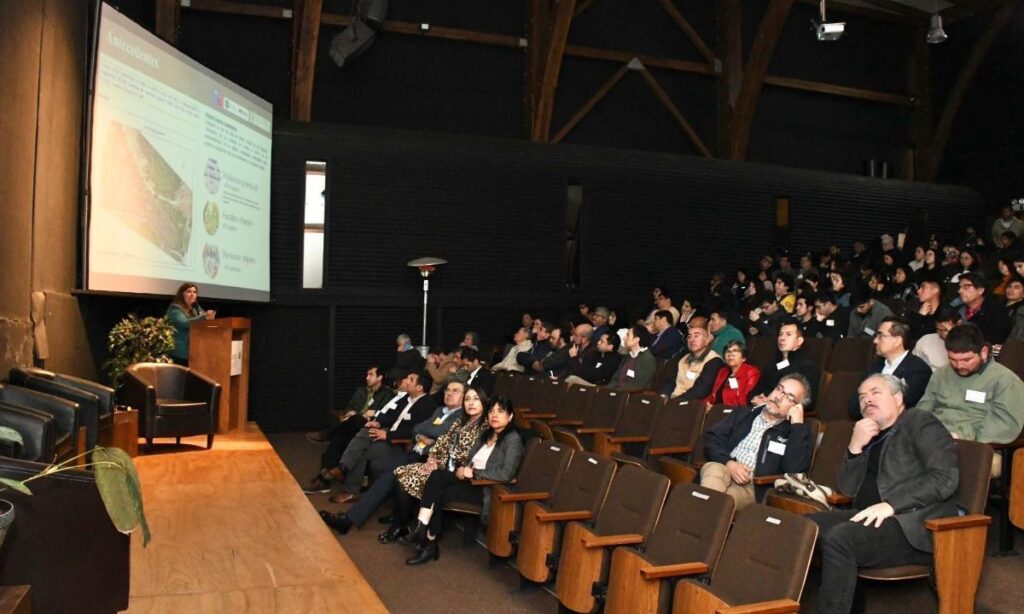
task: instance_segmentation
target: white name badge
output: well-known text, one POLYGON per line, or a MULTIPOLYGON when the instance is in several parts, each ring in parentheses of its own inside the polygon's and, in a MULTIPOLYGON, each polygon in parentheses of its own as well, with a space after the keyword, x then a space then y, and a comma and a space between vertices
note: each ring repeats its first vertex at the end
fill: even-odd
POLYGON ((687 371, 686 374, 686 378, 690 380, 694 380, 696 379, 698 374, 695 372, 691 371, 687 371))
POLYGON ((827 319, 826 322, 826 326, 829 327, 834 327, 835 325, 835 320, 833 319, 827 319))
POLYGON ((599 362, 597 362, 595 368, 601 368, 601 367, 603 363, 599 362))
POLYGON ((728 380, 728 384, 731 389, 735 390, 739 388, 739 384, 737 379, 734 377, 729 377, 728 380))
POLYGON ((874 335, 876 331, 868 327, 864 327, 863 332, 867 335, 872 336, 874 335))
POLYGON ((786 448, 786 444, 781 443, 776 441, 769 441, 767 451, 774 454, 780 455, 784 455, 786 448))
POLYGON ((635 377, 635 373, 633 369, 627 369, 626 373, 627 377, 628 377, 632 378, 635 377))
POLYGON ((983 391, 979 391, 968 389, 966 392, 966 401, 970 402, 981 403, 986 403, 986 393, 983 391))
POLYGON ((788 359, 784 359, 776 364, 776 368, 780 371, 790 366, 790 361, 789 363, 788 359))

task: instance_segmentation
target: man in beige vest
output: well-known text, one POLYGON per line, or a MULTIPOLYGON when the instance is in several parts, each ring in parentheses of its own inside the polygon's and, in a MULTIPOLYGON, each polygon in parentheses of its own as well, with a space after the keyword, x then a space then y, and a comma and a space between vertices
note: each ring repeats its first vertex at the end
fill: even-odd
POLYGON ((678 361, 676 377, 667 381, 660 391, 664 394, 669 394, 672 398, 681 397, 685 399, 704 399, 711 395, 716 377, 720 369, 726 367, 723 359, 710 348, 712 337, 707 327, 707 319, 695 317, 691 319, 686 341, 689 352, 678 361))

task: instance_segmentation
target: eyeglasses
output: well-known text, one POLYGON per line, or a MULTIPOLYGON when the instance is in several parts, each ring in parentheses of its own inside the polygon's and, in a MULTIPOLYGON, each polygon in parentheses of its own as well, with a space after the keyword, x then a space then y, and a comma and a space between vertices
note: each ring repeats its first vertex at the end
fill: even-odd
POLYGON ((782 393, 783 397, 790 401, 791 403, 795 404, 798 402, 796 397, 792 394, 787 392, 781 385, 777 385, 774 390, 778 392, 782 393))
POLYGON ((974 284, 970 283, 962 283, 958 285, 960 289, 970 288, 974 288, 976 287, 974 284))
POLYGON ((899 336, 897 335, 896 335, 882 331, 878 331, 874 334, 874 338, 878 339, 885 338, 891 338, 899 336))

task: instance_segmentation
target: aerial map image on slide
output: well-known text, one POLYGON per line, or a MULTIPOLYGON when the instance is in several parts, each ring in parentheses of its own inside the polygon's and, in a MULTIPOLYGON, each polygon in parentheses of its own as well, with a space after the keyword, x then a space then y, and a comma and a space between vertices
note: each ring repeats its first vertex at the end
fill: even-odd
POLYGON ((138 130, 110 120, 103 141, 102 197, 99 202, 126 225, 178 262, 183 262, 187 257, 192 226, 192 212, 193 194, 192 190, 145 136, 138 130))

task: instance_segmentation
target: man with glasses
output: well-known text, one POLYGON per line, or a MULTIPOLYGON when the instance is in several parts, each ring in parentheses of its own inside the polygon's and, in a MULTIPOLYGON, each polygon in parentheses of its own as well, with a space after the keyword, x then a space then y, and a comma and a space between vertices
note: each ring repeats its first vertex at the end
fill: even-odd
MULTIPOLYGON (((907 386, 903 397, 907 407, 914 407, 923 395, 932 374, 931 367, 920 358, 910 353, 907 347, 909 343, 910 325, 905 321, 895 316, 884 319, 875 335, 874 342, 875 351, 879 358, 870 364, 866 375, 883 374, 890 374, 903 380, 907 386)), ((858 398, 856 394, 851 399, 849 405, 849 416, 855 421, 862 418, 858 398)))
POLYGON ((734 409, 728 417, 705 432, 705 454, 707 461, 701 468, 701 486, 729 494, 735 499, 737 509, 741 509, 761 498, 770 485, 754 486, 752 477, 759 476, 806 472, 809 467, 815 443, 804 421, 804 411, 811 403, 810 383, 801 374, 791 374, 784 377, 761 404, 751 407, 734 409))
POLYGON ((963 321, 977 325, 989 344, 1002 344, 1010 333, 1011 323, 1005 309, 986 298, 986 280, 980 272, 969 272, 960 276, 958 283, 958 293, 962 303, 958 313, 963 321))

